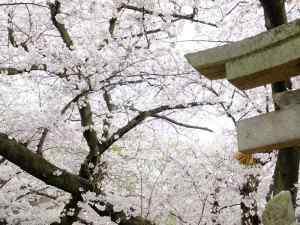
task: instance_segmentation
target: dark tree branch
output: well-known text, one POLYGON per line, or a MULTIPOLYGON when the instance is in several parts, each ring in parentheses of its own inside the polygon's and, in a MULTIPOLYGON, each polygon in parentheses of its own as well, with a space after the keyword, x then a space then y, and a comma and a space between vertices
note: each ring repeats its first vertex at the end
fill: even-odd
POLYGON ((18 46, 16 42, 15 37, 14 31, 12 25, 12 17, 10 13, 8 15, 8 24, 9 26, 7 27, 8 31, 8 38, 9 42, 13 47, 17 48, 18 46))
POLYGON ((240 191, 241 199, 240 207, 242 212, 241 215, 241 225, 250 225, 248 224, 255 225, 261 225, 261 219, 258 214, 258 210, 257 201, 252 197, 252 193, 257 192, 258 187, 260 182, 259 177, 260 176, 256 175, 250 174, 251 175, 246 175, 246 182, 241 185, 243 186, 239 187, 240 191), (247 205, 246 201, 250 202, 250 204, 248 203, 247 205), (253 201, 249 201, 250 198, 253 201))
POLYGON ((1 180, 0 185, 0 189, 2 189, 5 185, 9 183, 10 179, 11 181, 13 177, 10 178, 6 180, 1 180))
POLYGON ((41 196, 46 197, 52 200, 55 200, 59 197, 51 195, 50 195, 44 192, 43 191, 48 187, 44 188, 43 188, 39 190, 33 190, 35 189, 30 190, 27 192, 21 195, 16 198, 16 201, 21 199, 25 197, 25 196, 32 195, 37 195, 41 196))
MULTIPOLYGON (((110 146, 127 133, 134 128, 140 124, 146 119, 164 111, 180 109, 185 109, 193 107, 211 105, 219 104, 218 103, 206 102, 192 102, 185 104, 169 105, 165 105, 146 111, 139 111, 138 115, 129 121, 126 125, 119 129, 115 132, 105 141, 100 144, 103 146, 102 150, 104 151, 110 147, 110 146)), ((134 111, 138 111, 139 110, 133 109, 134 111)), ((102 151, 101 154, 103 153, 102 151)))
POLYGON ((99 216, 104 217, 104 216, 109 217, 112 219, 110 220, 120 225, 155 225, 151 221, 144 218, 140 216, 132 217, 127 217, 127 215, 122 211, 114 211, 114 206, 109 203, 100 203, 100 205, 105 207, 105 209, 104 210, 100 210, 97 206, 96 204, 90 204, 91 207, 99 216))
MULTIPOLYGON (((8 25, 9 25, 7 29, 8 29, 8 39, 10 43, 13 47, 18 48, 19 46, 15 39, 15 33, 13 27, 13 25, 12 16, 10 12, 8 15, 8 25)), ((29 50, 26 44, 26 40, 25 42, 20 43, 20 45, 24 50, 28 52, 29 50)))
POLYGON ((263 6, 265 19, 265 25, 268 30, 283 24, 287 22, 287 20, 285 8, 285 0, 260 0, 261 5, 263 6))
POLYGON ((17 2, 15 3, 0 3, 0 7, 7 6, 14 6, 25 5, 38 6, 36 7, 48 8, 47 6, 35 3, 31 3, 27 2, 29 3, 21 2, 17 2))
POLYGON ((147 30, 143 30, 145 31, 140 33, 130 35, 128 36, 121 37, 121 39, 125 39, 137 37, 141 37, 145 35, 153 34, 164 31, 160 28, 156 28, 158 29, 147 30))
POLYGON ((242 205, 239 203, 235 203, 237 204, 233 204, 225 206, 219 208, 219 214, 222 210, 226 209, 238 206, 242 205))
POLYGON ((61 3, 57 0, 56 0, 54 4, 52 3, 48 3, 49 5, 51 16, 51 21, 58 31, 63 41, 70 50, 73 50, 74 47, 73 42, 64 24, 58 22, 56 18, 57 15, 61 13, 61 3))
POLYGON ((71 193, 75 195, 80 195, 82 191, 80 190, 93 190, 93 187, 89 181, 76 175, 70 173, 65 170, 61 169, 54 165, 49 162, 40 156, 32 152, 27 148, 13 139, 9 138, 6 134, 0 133, 0 155, 2 156, 12 163, 16 165, 26 172, 44 182, 49 185, 56 187, 67 192, 71 193))
MULTIPOLYGON (((100 163, 101 155, 99 154, 101 147, 97 137, 97 134, 93 127, 94 123, 93 122, 91 109, 86 92, 82 92, 81 94, 82 98, 78 97, 77 100, 78 107, 81 120, 81 125, 84 130, 83 135, 89 147, 89 152, 81 166, 79 173, 79 176, 92 182, 93 187, 94 186, 93 190, 98 194, 100 194, 100 188, 98 188, 97 182, 100 182, 103 178, 102 168, 100 163)), ((66 204, 62 213, 60 225, 71 225, 79 219, 79 214, 81 209, 78 205, 78 202, 83 200, 80 196, 76 195, 72 195, 68 203, 66 204), (72 213, 68 213, 71 209, 72 213)))
POLYGON ((7 75, 11 76, 15 75, 19 75, 23 73, 28 73, 34 71, 42 71, 46 72, 50 74, 53 74, 61 78, 65 78, 68 76, 66 67, 65 69, 64 67, 64 72, 57 72, 49 71, 47 65, 45 64, 34 64, 29 67, 30 68, 19 69, 12 67, 0 67, 0 75, 7 75))
MULTIPOLYGON (((84 162, 81 166, 80 172, 80 176, 86 179, 89 179, 94 176, 94 175, 89 167, 90 162, 97 166, 101 155, 105 150, 103 144, 99 143, 96 132, 93 128, 92 112, 88 101, 86 95, 78 106, 81 118, 81 125, 85 128, 83 134, 88 144, 90 149, 89 153, 84 162), (100 155, 98 154, 100 151, 100 155)), ((95 204, 89 204, 94 211, 100 216, 106 216, 110 217, 112 221, 122 225, 152 225, 151 221, 145 219, 141 217, 131 217, 128 219, 127 215, 122 211, 115 212, 112 204, 105 202, 107 203, 101 203, 105 208, 105 210, 99 210, 95 204)), ((71 224, 78 219, 78 215, 80 210, 77 203, 83 199, 73 195, 69 202, 65 207, 65 211, 71 208, 76 210, 72 216, 65 215, 61 219, 61 223, 56 223, 51 225, 67 225, 71 224)), ((104 96, 105 101, 111 102, 109 96, 104 96)))
POLYGON ((69 109, 67 108, 70 108, 72 104, 77 103, 80 98, 88 94, 90 92, 87 90, 82 92, 76 96, 70 101, 69 101, 65 107, 61 110, 61 113, 62 115, 66 113, 65 112, 69 109))
MULTIPOLYGON (((176 19, 181 19, 199 23, 215 27, 217 27, 217 25, 213 23, 208 22, 196 19, 195 18, 195 11, 192 12, 194 13, 187 15, 183 15, 175 13, 171 14, 172 17, 176 19)), ((138 12, 140 12, 144 14, 153 15, 155 14, 154 11, 146 9, 143 7, 138 7, 131 5, 130 5, 123 3, 119 8, 119 10, 125 9, 132 10, 138 12)), ((163 18, 165 18, 165 15, 161 13, 160 13, 156 16, 163 18)))
MULTIPOLYGON (((102 139, 106 140, 108 138, 109 134, 109 129, 111 126, 111 117, 108 113, 103 120, 103 126, 102 139)), ((107 108, 110 114, 112 111, 114 106, 111 101, 111 96, 108 90, 104 90, 103 97, 104 100, 106 104, 107 108)))
POLYGON ((47 66, 45 64, 42 64, 38 65, 33 65, 28 69, 18 69, 11 67, 1 67, 0 70, 0 74, 7 75, 17 75, 21 74, 25 72, 37 71, 41 70, 39 71, 47 71, 47 66))
POLYGON ((196 129, 207 131, 210 132, 214 132, 214 131, 208 128, 204 127, 196 126, 187 124, 180 122, 177 121, 166 116, 162 115, 159 115, 155 114, 157 115, 152 115, 152 117, 153 117, 165 120, 171 123, 175 123, 173 124, 180 126, 187 128, 196 129))
MULTIPOLYGON (((6 134, 0 133, 0 155, 4 157, 9 161, 19 167, 26 172, 49 185, 53 186, 69 193, 79 198, 75 200, 81 199, 81 194, 86 191, 94 191, 95 187, 92 183, 85 179, 77 175, 72 174, 64 170, 57 167, 38 155, 32 152, 24 146, 13 139, 9 138, 6 134), (61 174, 57 174, 57 172, 61 172, 61 174)), ((119 224, 128 225, 136 224, 137 225, 144 224, 140 222, 143 221, 150 225, 153 224, 149 221, 140 217, 133 217, 129 219, 123 216, 117 217, 117 215, 125 215, 125 212, 122 211, 118 212, 113 211, 113 205, 109 203, 105 203, 110 207, 110 211, 102 212, 94 205, 90 205, 95 211, 95 208, 99 216, 108 216, 114 221, 120 221, 119 224)), ((52 223, 56 225, 60 223, 58 223, 52 223)))
MULTIPOLYGON (((228 106, 223 103, 225 102, 220 102, 219 104, 225 113, 228 118, 230 118, 235 126, 236 128, 237 126, 237 120, 234 116, 230 111, 230 106, 232 105, 233 99, 231 99, 231 101, 229 105, 228 106)), ((214 88, 210 87, 205 84, 201 85, 209 91, 213 93, 216 97, 220 97, 220 95, 214 88)), ((234 91, 233 93, 235 93, 234 91)), ((233 96, 234 98, 234 95, 233 96)))
POLYGON ((41 156, 43 156, 43 146, 46 139, 47 135, 49 131, 49 129, 48 128, 44 128, 39 142, 37 146, 37 154, 41 156))
POLYGON ((170 211, 170 214, 174 216, 182 223, 186 224, 189 222, 185 220, 181 217, 181 216, 174 213, 175 212, 170 211))
POLYGON ((109 21, 109 32, 112 37, 113 37, 114 31, 116 26, 117 18, 116 17, 112 17, 109 21))
POLYGON ((221 21, 225 21, 223 20, 228 16, 237 8, 242 4, 246 4, 249 2, 245 1, 240 1, 238 2, 227 12, 226 13, 223 17, 221 21))
POLYGON ((144 79, 136 80, 132 80, 122 81, 112 82, 104 85, 101 89, 114 88, 118 86, 125 86, 138 84, 142 83, 146 83, 150 85, 151 86, 155 86, 149 82, 152 80, 153 81, 157 80, 154 78, 142 78, 144 79))
POLYGON ((98 139, 97 134, 93 127, 94 123, 93 122, 91 108, 86 96, 83 100, 82 98, 82 103, 78 103, 78 107, 80 115, 81 121, 81 126, 83 127, 84 131, 83 130, 83 135, 89 147, 89 152, 85 160, 85 161, 82 165, 80 171, 80 176, 89 179, 92 177, 93 168, 89 168, 89 164, 92 163, 94 167, 98 165, 102 151, 103 152, 102 146, 98 139))

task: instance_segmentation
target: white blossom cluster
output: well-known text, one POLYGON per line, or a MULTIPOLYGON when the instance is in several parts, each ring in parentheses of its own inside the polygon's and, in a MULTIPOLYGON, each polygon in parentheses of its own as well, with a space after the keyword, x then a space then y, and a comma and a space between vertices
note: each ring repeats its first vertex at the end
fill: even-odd
MULTIPOLYGON (((93 224, 115 224, 108 218, 98 216, 89 205, 99 201, 98 210, 105 210, 103 203, 113 204, 115 211, 124 211, 128 217, 141 216, 160 224, 202 224, 213 225, 215 220, 221 224, 240 224, 240 204, 257 204, 259 215, 263 208, 271 179, 275 156, 271 155, 270 160, 265 166, 246 168, 234 161, 233 155, 236 150, 235 129, 232 118, 248 117, 265 112, 266 106, 271 107, 269 88, 259 88, 245 93, 237 90, 225 81, 210 82, 194 71, 183 57, 184 53, 220 45, 256 34, 264 29, 263 12, 257 1, 201 0, 132 1, 118 0, 29 0, 23 1, 1 0, 0 9, 0 132, 37 154, 40 145, 43 153, 39 156, 58 167, 50 176, 59 179, 68 172, 77 175, 91 150, 85 136, 96 134, 96 150, 110 143, 101 158, 107 168, 103 180, 89 179, 101 190, 100 194, 79 188, 84 201, 77 204, 80 209, 79 218, 93 224), (259 182, 258 191, 247 198, 241 198, 240 189, 247 180, 248 175, 257 175, 259 182), (51 18, 51 5, 59 5, 59 12, 51 18), (168 105, 167 110, 151 114, 152 110, 168 105), (43 142, 41 137, 45 129, 49 130, 43 142), (130 128, 143 115, 148 116, 140 120, 138 125, 130 128), (209 132, 200 128, 207 127, 215 132, 209 132), (188 128, 182 125, 193 125, 195 129, 188 128), (215 213, 213 206, 217 202, 218 206, 215 213), (90 112, 81 113, 90 106, 90 112)), ((48 224, 60 220, 60 216, 71 216, 76 214, 75 208, 62 212, 71 195, 57 188, 48 185, 35 178, 8 161, 0 162, 0 221, 5 218, 8 224, 48 224)), ((297 1, 288 1, 289 20, 300 16, 297 1)), ((88 170, 101 169, 99 165, 88 163, 88 170)))

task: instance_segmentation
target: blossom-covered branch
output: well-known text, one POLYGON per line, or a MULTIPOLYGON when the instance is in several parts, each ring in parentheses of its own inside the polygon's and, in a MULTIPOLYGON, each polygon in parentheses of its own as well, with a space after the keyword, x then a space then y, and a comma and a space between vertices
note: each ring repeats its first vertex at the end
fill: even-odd
POLYGON ((18 75, 26 72, 37 71, 42 70, 40 71, 45 71, 47 70, 47 66, 44 64, 37 65, 33 64, 30 68, 19 69, 12 67, 0 67, 0 74, 5 75, 18 75))
POLYGON ((56 0, 54 4, 53 3, 49 3, 50 10, 51 14, 51 20, 53 24, 57 29, 60 34, 60 35, 67 47, 71 50, 73 50, 74 46, 73 45, 73 41, 70 36, 64 24, 57 20, 57 15, 58 17, 61 12, 61 4, 60 2, 56 0))
MULTIPOLYGON (((213 23, 208 22, 201 20, 199 20, 195 18, 196 14, 196 10, 193 10, 193 13, 192 13, 188 15, 183 15, 175 13, 172 13, 171 16, 172 17, 176 19, 191 20, 189 21, 200 23, 211 26, 216 27, 217 27, 217 25, 213 23)), ((134 11, 144 13, 142 14, 156 15, 156 13, 154 11, 147 9, 146 9, 143 7, 138 7, 136 6, 123 3, 119 8, 119 10, 125 9, 132 10, 134 11)), ((163 18, 167 17, 165 15, 161 13, 157 13, 158 18, 159 17, 163 18)))
POLYGON ((92 190, 92 186, 93 187, 89 181, 85 179, 73 174, 66 171, 52 164, 45 159, 31 151, 23 145, 19 143, 15 140, 11 138, 6 134, 0 133, 0 155, 2 156, 12 163, 16 165, 26 172, 44 182, 49 185, 53 186, 75 195, 80 195, 82 190, 92 190))
MULTIPOLYGON (((146 119, 150 117, 152 117, 158 114, 159 113, 170 110, 183 109, 200 106, 214 105, 219 103, 207 102, 191 102, 189 103, 184 104, 168 105, 162 105, 162 106, 145 111, 139 111, 138 115, 133 118, 124 126, 120 128, 115 132, 106 140, 101 143, 103 147, 102 149, 105 151, 107 149, 114 143, 123 136, 131 130, 140 124, 146 119)), ((136 109, 133 110, 137 111, 136 109)), ((103 153, 102 151, 101 154, 103 153)))
POLYGON ((154 223, 147 219, 140 216, 132 217, 134 216, 129 217, 122 211, 115 211, 113 205, 109 203, 105 203, 101 202, 98 205, 99 205, 103 207, 104 205, 104 209, 102 210, 97 207, 97 205, 98 204, 90 204, 90 205, 98 215, 103 217, 106 216, 111 218, 111 220, 119 225, 154 225, 154 223))
MULTIPOLYGON (((38 155, 32 152, 23 145, 19 143, 15 140, 7 135, 0 132, 0 155, 26 172, 49 185, 53 186, 60 189, 72 194, 74 196, 78 196, 80 199, 82 193, 88 191, 93 191, 95 187, 91 182, 77 175, 72 174, 54 165, 45 159, 38 155)), ((143 218, 139 217, 132 217, 128 219, 123 211, 117 211, 117 212, 113 210, 113 205, 108 202, 104 203, 101 203, 106 205, 106 210, 103 211, 99 210, 95 204, 89 204, 96 212, 100 216, 109 216, 113 222, 119 221, 119 224, 127 225, 132 224, 141 224, 140 221, 147 221, 147 224, 152 224, 151 222, 143 218)), ((56 225, 60 223, 51 223, 56 225)))
POLYGON ((30 2, 17 2, 13 3, 0 3, 0 7, 3 6, 11 6, 26 5, 30 5, 39 7, 48 8, 47 6, 41 4, 30 2))
MULTIPOLYGON (((82 98, 77 100, 78 107, 81 120, 81 125, 83 129, 83 135, 89 147, 89 152, 85 159, 81 165, 79 173, 80 177, 90 181, 93 187, 93 191, 99 194, 101 192, 99 184, 103 178, 103 168, 101 168, 101 155, 98 154, 101 150, 101 146, 98 140, 96 131, 94 130, 93 125, 94 125, 93 121, 91 108, 86 93, 82 98)), ((78 220, 78 216, 80 212, 81 208, 79 207, 78 202, 83 200, 80 196, 72 194, 71 198, 64 208, 61 214, 62 215, 60 225, 71 225, 78 220)))
POLYGON ((193 125, 190 125, 185 123, 179 122, 166 116, 162 115, 159 115, 155 114, 157 115, 152 115, 152 117, 153 117, 165 120, 176 125, 181 126, 186 128, 197 129, 206 131, 210 132, 214 132, 214 131, 206 127, 202 127, 193 125))

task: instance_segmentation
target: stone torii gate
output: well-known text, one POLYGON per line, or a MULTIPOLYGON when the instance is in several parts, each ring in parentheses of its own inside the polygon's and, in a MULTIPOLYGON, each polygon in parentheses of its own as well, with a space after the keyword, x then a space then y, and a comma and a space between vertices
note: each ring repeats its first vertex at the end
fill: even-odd
MULTIPOLYGON (((237 42, 231 44, 189 54, 186 55, 188 62, 199 72, 211 80, 222 79, 226 79, 239 89, 244 90, 279 81, 286 80, 291 77, 300 75, 300 18, 290 23, 282 25, 253 37, 237 42)), ((256 153, 300 145, 300 90, 294 90, 280 93, 273 95, 273 100, 280 110, 268 113, 248 119, 242 120, 238 122, 237 130, 238 136, 238 151, 245 153, 256 153)))

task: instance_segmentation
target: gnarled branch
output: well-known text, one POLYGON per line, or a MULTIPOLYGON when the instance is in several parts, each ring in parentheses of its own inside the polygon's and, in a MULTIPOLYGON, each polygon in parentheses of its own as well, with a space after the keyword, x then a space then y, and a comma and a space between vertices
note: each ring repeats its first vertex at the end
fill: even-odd
POLYGON ((0 133, 0 155, 2 156, 12 163, 16 165, 26 172, 44 182, 49 185, 53 186, 75 195, 80 195, 83 190, 92 190, 93 187, 89 181, 78 176, 68 172, 52 164, 48 161, 40 156, 34 153, 27 148, 23 145, 19 143, 15 140, 7 136, 6 134, 0 133))

